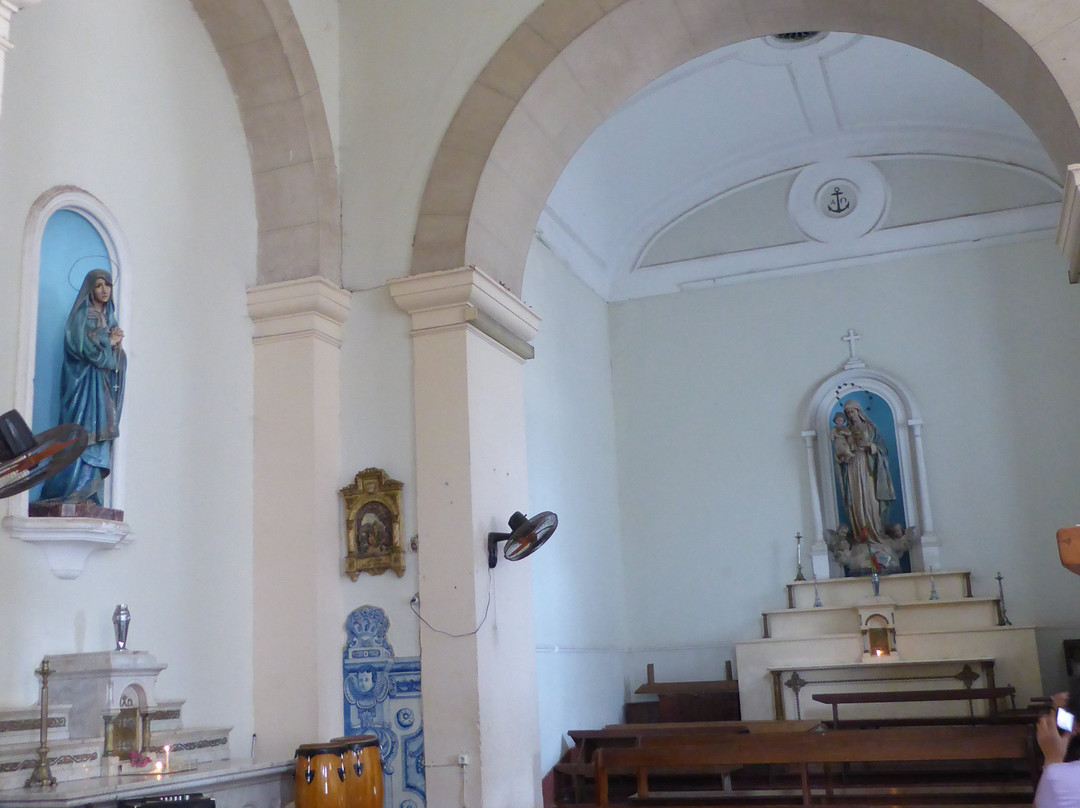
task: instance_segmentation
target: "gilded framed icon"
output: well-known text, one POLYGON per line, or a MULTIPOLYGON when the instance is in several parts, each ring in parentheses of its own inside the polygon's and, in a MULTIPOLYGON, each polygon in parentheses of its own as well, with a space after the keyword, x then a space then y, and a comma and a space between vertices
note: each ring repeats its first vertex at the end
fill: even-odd
POLYGON ((340 489, 344 500, 346 541, 345 573, 355 582, 363 571, 376 576, 392 569, 400 578, 404 573, 404 552, 402 540, 401 509, 402 483, 390 478, 383 469, 368 468, 356 474, 353 484, 340 489))

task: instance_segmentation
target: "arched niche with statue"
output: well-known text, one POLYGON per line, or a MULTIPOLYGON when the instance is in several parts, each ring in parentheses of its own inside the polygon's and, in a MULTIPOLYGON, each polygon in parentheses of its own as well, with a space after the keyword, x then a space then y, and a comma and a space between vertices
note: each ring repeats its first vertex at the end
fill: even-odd
POLYGON ((918 407, 906 386, 892 375, 868 366, 854 352, 855 331, 847 332, 850 355, 841 370, 824 380, 809 397, 802 419, 815 532, 812 548, 812 569, 817 578, 841 577, 847 574, 869 574, 876 569, 883 572, 916 571, 940 568, 938 539, 934 533, 923 451, 922 422, 918 407))

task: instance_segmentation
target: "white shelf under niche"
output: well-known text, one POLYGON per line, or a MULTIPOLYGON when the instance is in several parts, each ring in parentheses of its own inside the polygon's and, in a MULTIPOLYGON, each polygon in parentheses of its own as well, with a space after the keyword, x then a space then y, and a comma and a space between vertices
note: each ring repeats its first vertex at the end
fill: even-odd
POLYGON ((3 518, 2 525, 13 537, 36 545, 44 552, 48 564, 53 574, 62 579, 74 579, 80 575, 90 554, 96 551, 112 549, 126 545, 132 540, 132 528, 125 522, 86 517, 34 517, 10 515, 3 518))

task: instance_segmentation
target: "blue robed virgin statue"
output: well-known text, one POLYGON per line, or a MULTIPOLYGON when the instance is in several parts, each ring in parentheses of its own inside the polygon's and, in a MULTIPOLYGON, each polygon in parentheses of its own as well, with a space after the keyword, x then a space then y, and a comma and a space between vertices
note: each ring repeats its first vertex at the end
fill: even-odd
POLYGON ((40 501, 103 503, 101 495, 104 478, 110 474, 112 443, 119 433, 118 428, 123 404, 126 358, 122 345, 124 333, 118 326, 112 292, 113 278, 105 269, 95 269, 86 274, 65 325, 63 362, 60 383, 60 423, 77 423, 85 428, 89 436, 88 446, 79 459, 45 482, 40 501))

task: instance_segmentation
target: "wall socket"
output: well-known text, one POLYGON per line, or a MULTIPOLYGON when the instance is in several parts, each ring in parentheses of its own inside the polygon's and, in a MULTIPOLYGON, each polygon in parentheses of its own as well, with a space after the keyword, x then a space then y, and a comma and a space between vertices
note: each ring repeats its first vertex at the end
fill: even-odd
POLYGON ((469 760, 468 755, 464 753, 460 753, 458 756, 458 765, 463 767, 469 765, 469 760))
POLYGON ((417 593, 410 597, 410 605, 419 607, 420 602, 420 597, 418 593, 417 593))

